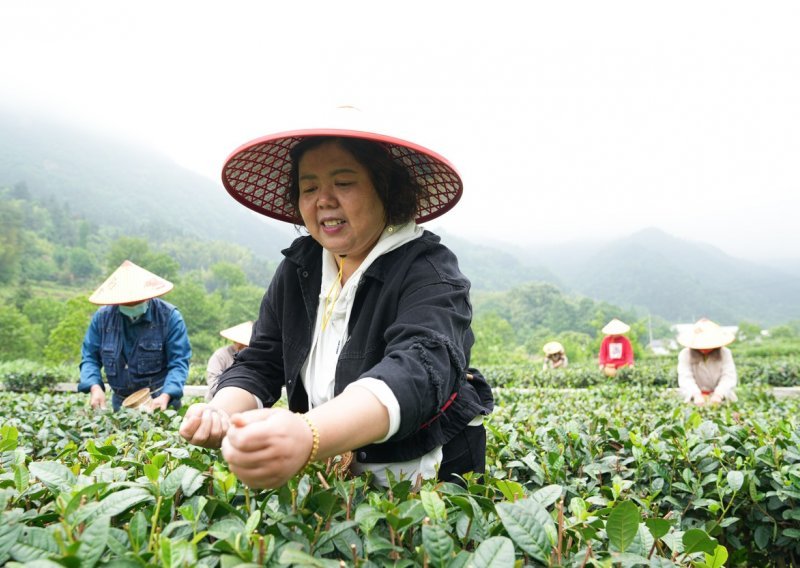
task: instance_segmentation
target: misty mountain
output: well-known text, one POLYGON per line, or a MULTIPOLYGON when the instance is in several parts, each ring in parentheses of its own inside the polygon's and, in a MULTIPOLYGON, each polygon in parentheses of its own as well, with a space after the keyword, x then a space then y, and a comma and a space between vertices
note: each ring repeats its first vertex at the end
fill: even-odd
POLYGON ((677 238, 653 227, 615 241, 565 247, 550 247, 527 256, 528 260, 548 267, 574 292, 621 306, 640 308, 671 321, 691 321, 704 316, 726 324, 734 324, 746 319, 767 326, 800 318, 800 276, 789 262, 784 269, 734 258, 710 245, 677 238))
MULTIPOLYGON (((568 292, 657 315, 674 322, 683 322, 706 316, 728 325, 747 320, 768 326, 800 318, 800 259, 789 259, 769 266, 733 258, 711 245, 678 239, 656 229, 648 229, 618 240, 531 247, 523 251, 510 246, 477 243, 440 231, 444 243, 457 253, 462 271, 471 279, 475 291, 508 290, 530 281, 547 281, 568 292)), ((38 199, 55 199, 67 203, 71 210, 100 225, 113 225, 134 235, 192 235, 201 240, 219 240, 239 244, 270 260, 280 260, 280 252, 297 234, 289 225, 277 224, 247 210, 228 196, 221 184, 192 172, 151 151, 52 122, 22 118, 0 110, 0 187, 25 183, 30 194, 38 199)))
POLYGON ((0 185, 10 187, 23 182, 32 196, 41 199, 55 199, 67 203, 71 210, 98 224, 112 225, 132 234, 180 233, 210 240, 222 240, 242 244, 265 256, 272 256, 288 242, 286 235, 262 217, 242 207, 229 196, 222 185, 183 168, 157 153, 51 121, 15 115, 0 111, 0 185))

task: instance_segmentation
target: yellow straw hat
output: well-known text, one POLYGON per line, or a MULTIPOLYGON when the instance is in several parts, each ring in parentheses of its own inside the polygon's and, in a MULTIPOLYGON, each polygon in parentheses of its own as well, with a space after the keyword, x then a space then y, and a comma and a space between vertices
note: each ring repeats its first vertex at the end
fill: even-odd
POLYGON ((556 341, 552 341, 547 343, 543 346, 543 350, 546 355, 552 355, 558 353, 564 353, 564 348, 562 344, 556 341))
POLYGON ((116 305, 141 302, 168 293, 173 287, 172 283, 127 260, 125 260, 89 298, 90 302, 100 305, 116 305))
POLYGON ((734 334, 724 329, 712 321, 705 318, 702 318, 696 322, 692 328, 685 332, 681 333, 677 339, 678 343, 686 347, 694 349, 713 349, 724 346, 734 341, 735 337, 734 334))
POLYGON ((603 327, 601 331, 606 335, 618 335, 626 333, 630 330, 630 326, 618 319, 614 318, 603 327))
POLYGON ((251 320, 220 331, 221 336, 236 343, 248 346, 249 344, 252 332, 253 323, 251 320))

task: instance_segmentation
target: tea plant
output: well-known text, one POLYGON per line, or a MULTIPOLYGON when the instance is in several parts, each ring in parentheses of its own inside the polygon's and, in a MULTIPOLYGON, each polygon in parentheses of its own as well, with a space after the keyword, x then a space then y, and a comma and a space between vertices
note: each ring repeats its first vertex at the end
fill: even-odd
POLYGON ((798 513, 794 506, 800 492, 796 399, 774 400, 760 390, 743 390, 738 405, 695 410, 662 389, 617 386, 570 392, 544 388, 532 394, 500 393, 496 412, 487 422, 489 433, 486 476, 467 476, 464 486, 396 480, 389 489, 375 489, 368 478, 344 479, 324 464, 317 464, 278 490, 248 490, 228 470, 218 452, 189 446, 176 435, 181 416, 173 410, 155 414, 96 412, 87 408, 84 395, 0 393, 0 563, 40 566, 231 566, 276 565, 317 566, 661 566, 788 565, 798 558, 798 513))

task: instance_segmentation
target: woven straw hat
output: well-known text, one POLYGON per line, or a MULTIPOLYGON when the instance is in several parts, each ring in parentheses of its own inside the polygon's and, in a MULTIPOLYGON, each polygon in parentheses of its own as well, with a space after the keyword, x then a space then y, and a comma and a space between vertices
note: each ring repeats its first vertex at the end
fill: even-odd
POLYGON ((443 214, 456 205, 463 193, 463 183, 454 166, 442 156, 424 147, 408 141, 381 133, 365 122, 356 109, 341 107, 322 119, 311 128, 278 132, 248 142, 236 149, 227 159, 223 167, 222 178, 224 187, 241 204, 263 215, 294 224, 303 224, 300 216, 291 204, 288 197, 291 180, 291 167, 290 150, 304 138, 321 136, 362 138, 383 144, 395 162, 406 168, 423 190, 415 217, 418 223, 429 221, 443 214))
POLYGON ((601 331, 606 335, 618 335, 626 333, 630 330, 630 326, 618 319, 615 318, 610 321, 603 327, 601 331))
POLYGON ((558 353, 564 353, 564 348, 560 342, 552 341, 547 343, 543 346, 543 350, 546 355, 552 355, 558 353))
POLYGON ((682 333, 678 336, 677 341, 685 347, 696 349, 713 349, 724 346, 734 341, 735 337, 734 334, 724 329, 712 321, 705 318, 702 318, 695 323, 690 330, 682 333))
POLYGON ((225 338, 236 343, 248 346, 251 337, 253 324, 251 320, 226 329, 220 331, 220 335, 225 338))
POLYGON ((108 277, 108 279, 88 298, 91 303, 102 305, 115 305, 139 302, 163 295, 172 290, 174 284, 127 260, 108 277))

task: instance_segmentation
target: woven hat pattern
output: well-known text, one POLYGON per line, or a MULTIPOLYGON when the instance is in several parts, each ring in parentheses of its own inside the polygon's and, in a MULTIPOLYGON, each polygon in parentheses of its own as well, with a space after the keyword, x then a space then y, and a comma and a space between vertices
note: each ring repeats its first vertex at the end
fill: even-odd
MULTIPOLYGON (((278 136, 245 147, 234 153, 228 160, 223 169, 223 183, 231 195, 241 203, 254 211, 282 221, 298 224, 302 223, 300 216, 289 200, 288 192, 291 182, 291 149, 306 136, 288 136, 282 137, 278 136)), ((440 216, 454 206, 460 199, 463 187, 460 177, 453 167, 442 158, 421 148, 403 144, 390 138, 363 132, 361 137, 374 140, 386 146, 393 160, 406 168, 423 190, 415 217, 417 222, 421 223, 440 216)), ((359 137, 357 132, 341 131, 320 131, 319 135, 359 137)))
POLYGON ((89 302, 100 305, 116 305, 143 301, 163 295, 172 290, 173 284, 166 280, 127 260, 125 260, 89 298, 89 302))

